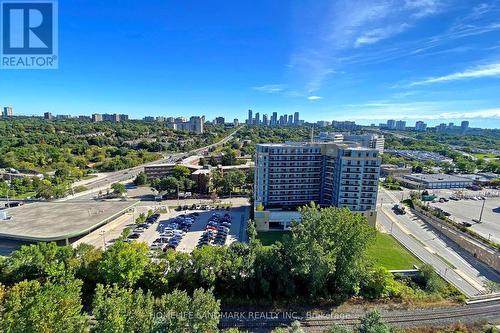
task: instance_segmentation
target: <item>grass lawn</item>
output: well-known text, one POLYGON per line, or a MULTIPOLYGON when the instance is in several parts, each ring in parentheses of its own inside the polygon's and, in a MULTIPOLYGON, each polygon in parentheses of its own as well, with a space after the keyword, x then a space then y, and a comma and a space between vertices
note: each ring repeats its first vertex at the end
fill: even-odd
POLYGON ((389 270, 396 269, 412 269, 414 264, 418 265, 422 264, 419 259, 415 257, 409 252, 395 239, 390 234, 377 233, 376 242, 368 250, 368 256, 373 259, 379 264, 389 270))
POLYGON ((287 231, 269 231, 267 232, 259 232, 257 236, 257 240, 258 238, 264 246, 268 246, 273 244, 278 241, 282 241, 283 237, 291 232, 287 231))
POLYGON ((484 158, 482 159, 489 158, 497 158, 497 155, 492 153, 476 153, 472 155, 474 156, 479 159, 480 158, 484 158))
MULTIPOLYGON (((419 265, 421 264, 420 260, 415 257, 409 252, 395 239, 391 235, 380 233, 378 233, 374 244, 368 250, 368 257, 374 259, 379 264, 389 270, 396 269, 412 269, 414 265, 419 265)), ((282 241, 284 236, 290 233, 289 231, 271 231, 267 232, 259 232, 257 237, 265 247, 273 244, 278 241, 282 241)))

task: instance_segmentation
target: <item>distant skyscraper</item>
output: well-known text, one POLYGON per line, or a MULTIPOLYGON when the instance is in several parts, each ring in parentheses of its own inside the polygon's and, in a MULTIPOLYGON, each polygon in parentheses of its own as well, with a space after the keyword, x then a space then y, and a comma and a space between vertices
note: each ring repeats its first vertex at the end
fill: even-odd
POLYGON ((4 117, 13 117, 13 108, 11 107, 4 107, 2 115, 4 117))
POLYGON ((225 118, 223 117, 216 117, 215 120, 215 124, 220 125, 224 125, 225 123, 225 118))
POLYGON ((293 125, 293 121, 294 117, 293 115, 289 115, 288 118, 288 125, 293 125))
POLYGON ((396 129, 402 131, 404 131, 406 128, 406 122, 401 120, 400 120, 396 122, 396 129))
POLYGON ((262 124, 266 126, 270 125, 269 124, 268 115, 266 114, 264 114, 262 120, 262 124))
POLYGON ((395 129, 396 125, 396 121, 394 120, 387 120, 387 128, 390 129, 395 129))
POLYGON ((427 124, 422 121, 417 121, 415 125, 415 131, 422 131, 420 132, 426 131, 427 125, 427 124))
POLYGON ((253 123, 253 112, 250 108, 250 110, 248 110, 248 114, 247 123, 248 125, 252 125, 253 123))
POLYGON ((278 123, 278 117, 277 112, 273 112, 271 118, 271 126, 276 126, 278 123))
POLYGON ((236 117, 233 121, 233 125, 236 127, 239 126, 239 121, 236 117))
POLYGON ((44 115, 44 119, 47 120, 52 120, 53 118, 52 114, 49 112, 45 112, 44 115))
POLYGON ((299 117, 299 112, 295 112, 294 115, 294 124, 297 125, 298 125, 300 120, 299 117))
POLYGON ((463 130, 467 130, 469 127, 469 121, 462 121, 461 124, 461 129, 463 130))
POLYGON ((260 125, 260 114, 258 111, 256 114, 255 112, 255 116, 254 123, 256 125, 260 125))
POLYGON ((279 121, 279 125, 283 125, 284 123, 284 116, 282 116, 284 115, 280 116, 279 121))

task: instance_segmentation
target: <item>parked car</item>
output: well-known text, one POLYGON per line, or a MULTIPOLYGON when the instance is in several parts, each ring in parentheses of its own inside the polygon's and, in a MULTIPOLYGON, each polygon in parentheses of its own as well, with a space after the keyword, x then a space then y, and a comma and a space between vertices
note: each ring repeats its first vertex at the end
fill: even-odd
POLYGON ((133 233, 126 238, 131 239, 138 239, 140 236, 140 234, 138 233, 133 233))

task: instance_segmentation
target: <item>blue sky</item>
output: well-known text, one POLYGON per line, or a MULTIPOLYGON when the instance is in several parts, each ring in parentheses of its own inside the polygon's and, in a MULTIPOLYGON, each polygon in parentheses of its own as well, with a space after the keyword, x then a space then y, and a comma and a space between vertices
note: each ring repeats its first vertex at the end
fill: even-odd
POLYGON ((500 5, 499 1, 433 0, 357 0, 334 1, 312 0, 193 1, 72 0, 59 2, 59 70, 0 71, 0 105, 12 105, 16 114, 41 114, 46 111, 56 114, 126 113, 135 118, 151 115, 176 116, 204 113, 209 120, 218 115, 243 120, 249 108, 261 113, 291 113, 298 111, 305 120, 355 120, 360 123, 379 123, 389 118, 406 120, 411 125, 419 118, 431 124, 467 119, 474 126, 500 128, 500 5))

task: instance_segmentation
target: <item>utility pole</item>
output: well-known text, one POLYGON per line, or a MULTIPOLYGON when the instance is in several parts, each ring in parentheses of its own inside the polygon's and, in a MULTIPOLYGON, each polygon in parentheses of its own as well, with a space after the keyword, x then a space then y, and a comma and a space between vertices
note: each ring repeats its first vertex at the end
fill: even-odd
POLYGON ((481 223, 484 207, 486 199, 487 198, 484 198, 481 209, 478 223, 481 223))

